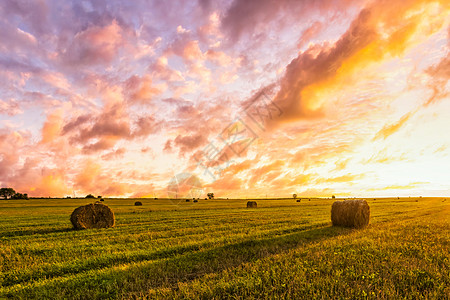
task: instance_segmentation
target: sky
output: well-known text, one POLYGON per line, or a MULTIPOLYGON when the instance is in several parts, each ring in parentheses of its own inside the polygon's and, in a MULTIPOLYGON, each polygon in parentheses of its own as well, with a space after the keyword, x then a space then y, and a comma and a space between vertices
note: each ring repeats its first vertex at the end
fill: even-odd
POLYGON ((425 0, 278 0, 174 1, 64 0, 2 0, 0 6, 0 185, 33 196, 53 197, 95 195, 115 197, 203 197, 213 191, 216 197, 290 197, 294 192, 300 197, 444 196, 450 194, 450 101, 449 91, 450 65, 450 1, 425 0))

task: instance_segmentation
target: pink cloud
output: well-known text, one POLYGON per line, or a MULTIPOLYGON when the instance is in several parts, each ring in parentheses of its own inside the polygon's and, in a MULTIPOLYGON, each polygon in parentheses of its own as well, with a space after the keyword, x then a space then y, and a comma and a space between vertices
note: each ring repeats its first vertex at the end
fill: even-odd
POLYGON ((304 30, 297 44, 297 48, 300 49, 313 38, 319 34, 324 27, 324 24, 318 21, 314 21, 308 28, 304 30))
POLYGON ((201 146, 205 144, 207 140, 207 137, 201 134, 196 134, 194 135, 188 135, 184 136, 178 135, 173 141, 174 145, 178 147, 182 155, 188 152, 190 152, 201 146))
POLYGON ((316 1, 290 0, 273 1, 269 0, 252 1, 240 0, 235 0, 231 5, 224 15, 221 21, 221 27, 224 32, 228 33, 228 36, 232 42, 236 42, 244 35, 252 36, 254 37, 264 33, 271 28, 281 28, 288 25, 291 20, 304 18, 316 12, 324 13, 329 10, 343 10, 351 5, 355 1, 347 0, 320 0, 316 1))
POLYGON ((18 102, 13 99, 7 100, 9 101, 4 101, 0 99, 0 114, 2 114, 12 116, 23 113, 23 109, 22 111, 21 109, 18 102))
POLYGON ((148 75, 141 77, 134 75, 128 79, 125 83, 124 89, 125 93, 128 97, 129 101, 132 103, 148 103, 156 96, 164 92, 161 86, 158 87, 153 84, 150 76, 148 75))
POLYGON ((113 20, 109 25, 103 27, 97 26, 89 27, 86 29, 77 33, 73 38, 70 45, 62 51, 65 62, 66 61, 73 65, 91 65, 111 63, 117 56, 120 50, 123 46, 124 40, 122 34, 122 30, 117 21, 113 20))

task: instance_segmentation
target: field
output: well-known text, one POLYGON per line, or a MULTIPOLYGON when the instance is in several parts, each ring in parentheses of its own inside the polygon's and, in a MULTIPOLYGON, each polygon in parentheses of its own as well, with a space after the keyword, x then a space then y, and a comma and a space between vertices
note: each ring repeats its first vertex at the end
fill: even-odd
POLYGON ((0 200, 0 298, 53 299, 173 299, 263 299, 267 298, 318 299, 324 298, 341 299, 398 299, 450 299, 450 198, 393 198, 389 199, 368 199, 371 210, 370 226, 361 230, 331 227, 330 214, 332 199, 303 199, 299 204, 292 199, 274 200, 258 200, 258 209, 246 209, 246 199, 230 200, 201 200, 197 203, 166 200, 141 199, 143 206, 134 206, 134 199, 104 199, 116 214, 116 226, 110 229, 88 230, 72 230, 69 220, 70 213, 78 206, 89 203, 89 199, 56 199, 0 200))

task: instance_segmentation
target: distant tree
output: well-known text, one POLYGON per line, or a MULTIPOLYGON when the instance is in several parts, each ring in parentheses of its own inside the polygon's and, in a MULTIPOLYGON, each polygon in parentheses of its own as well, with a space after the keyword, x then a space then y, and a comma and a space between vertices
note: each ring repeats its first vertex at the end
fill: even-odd
POLYGON ((214 199, 214 193, 207 193, 208 198, 210 199, 214 199))
POLYGON ((4 199, 8 199, 8 197, 11 197, 16 194, 15 190, 11 188, 0 188, 0 196, 4 197, 4 199))
POLYGON ((332 195, 332 199, 335 199, 335 195, 332 195))
POLYGON ((89 194, 84 198, 95 198, 95 196, 91 194, 89 194))
POLYGON ((10 199, 29 199, 28 196, 28 194, 16 193, 10 197, 12 198, 10 199))
POLYGON ((293 198, 296 199, 297 198, 297 194, 293 194, 293 198))

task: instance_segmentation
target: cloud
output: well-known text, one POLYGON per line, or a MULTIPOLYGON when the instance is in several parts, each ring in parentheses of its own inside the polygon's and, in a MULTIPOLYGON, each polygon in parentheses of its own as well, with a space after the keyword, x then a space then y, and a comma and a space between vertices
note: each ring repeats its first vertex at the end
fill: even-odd
POLYGON ((185 135, 187 136, 178 135, 173 141, 174 145, 178 147, 180 151, 180 154, 184 155, 185 153, 190 152, 205 144, 207 140, 207 136, 201 135, 203 134, 197 133, 199 134, 185 135))
POLYGON ((205 185, 204 187, 213 190, 215 193, 216 197, 222 197, 219 195, 226 195, 233 192, 234 191, 238 191, 242 188, 243 182, 243 180, 239 178, 232 175, 228 175, 230 176, 223 176, 221 177, 217 180, 210 184, 205 185))
POLYGON ((67 187, 65 177, 63 172, 54 174, 42 176, 39 183, 35 186, 28 189, 31 191, 31 195, 36 195, 46 197, 46 196, 53 197, 62 197, 65 195, 71 194, 71 190, 67 187))
POLYGON ((126 152, 126 149, 124 148, 120 148, 115 150, 114 150, 109 153, 102 155, 102 159, 107 160, 114 160, 122 158, 126 152))
POLYGON ((47 143, 51 142, 56 138, 60 136, 60 134, 62 127, 63 120, 62 116, 63 112, 62 110, 57 110, 52 113, 51 113, 47 116, 47 120, 44 123, 42 130, 42 136, 41 143, 47 143))
POLYGON ((123 103, 119 103, 98 113, 84 114, 77 117, 65 123, 60 131, 62 136, 69 137, 69 140, 72 145, 82 145, 82 149, 85 154, 90 154, 96 152, 113 148, 119 140, 132 140, 144 137, 158 132, 161 125, 152 115, 130 116, 123 103))
POLYGON ((319 0, 315 1, 295 0, 281 0, 277 1, 265 0, 256 1, 234 0, 225 13, 221 21, 221 29, 228 34, 230 41, 234 43, 244 36, 257 36, 264 33, 272 28, 276 28, 281 31, 283 27, 288 26, 295 20, 304 19, 316 13, 324 14, 329 11, 336 10, 344 10, 356 1, 346 0, 341 1, 337 0, 319 0))
POLYGON ((20 107, 18 102, 13 99, 7 100, 9 101, 4 101, 0 99, 0 114, 12 116, 14 116, 18 114, 22 114, 24 112, 23 111, 20 107))
POLYGON ((10 131, 0 130, 0 181, 2 185, 12 187, 18 192, 27 193, 31 196, 61 196, 68 192, 66 181, 66 169, 55 167, 48 167, 46 163, 48 162, 47 156, 40 153, 43 149, 41 145, 33 145, 33 149, 38 150, 32 153, 29 148, 31 135, 25 132, 10 131))
POLYGON ((394 162, 403 161, 407 161, 408 159, 407 155, 404 153, 399 153, 401 154, 396 153, 395 155, 389 153, 388 148, 384 148, 384 149, 378 152, 373 154, 369 159, 365 160, 362 161, 363 164, 374 163, 389 164, 394 162))
POLYGON ((0 181, 4 182, 8 180, 11 175, 14 172, 16 165, 19 161, 19 150, 24 143, 24 139, 20 133, 16 132, 12 132, 5 130, 1 130, 0 133, 0 181))
MULTIPOLYGON (((427 69, 426 73, 431 77, 428 86, 432 91, 432 95, 428 98, 424 104, 424 106, 428 106, 439 101, 440 100, 445 98, 449 96, 449 92, 447 88, 447 85, 450 78, 450 54, 448 53, 438 64, 431 67, 427 69)), ((450 25, 449 27, 448 41, 450 39, 450 25)))
POLYGON ((429 182, 411 182, 411 183, 403 185, 391 185, 378 188, 369 189, 369 191, 389 190, 408 190, 413 189, 426 184, 429 184, 429 182))
POLYGON ((140 77, 134 75, 128 79, 125 83, 124 89, 125 93, 129 100, 132 104, 137 103, 145 104, 149 102, 156 96, 161 94, 165 89, 163 85, 159 85, 155 86, 152 82, 151 76, 147 75, 140 77))
POLYGON ((341 87, 353 81, 352 77, 374 62, 379 62, 386 57, 400 56, 411 45, 415 42, 412 37, 418 32, 419 24, 424 21, 427 15, 420 12, 427 1, 398 1, 385 5, 376 0, 370 5, 363 9, 353 21, 347 31, 333 44, 327 43, 320 45, 314 44, 294 58, 287 67, 284 75, 280 82, 280 89, 274 100, 281 108, 284 113, 277 122, 285 122, 295 120, 322 117, 326 114, 323 107, 327 104, 321 94, 337 85, 341 87))
POLYGON ((249 179, 248 183, 252 186, 260 182, 270 181, 274 179, 280 175, 282 173, 280 172, 276 172, 276 176, 274 176, 275 178, 270 178, 271 173, 276 171, 280 171, 285 164, 285 160, 277 160, 273 162, 265 165, 261 167, 252 169, 251 174, 252 177, 249 179))
POLYGON ((366 176, 363 174, 348 174, 344 175, 341 175, 343 176, 324 178, 320 178, 316 180, 316 183, 339 183, 354 184, 354 181, 358 179, 364 178, 366 176))
POLYGON ((301 36, 298 41, 297 46, 298 49, 300 49, 313 38, 318 34, 319 34, 324 27, 324 24, 318 21, 314 21, 309 27, 302 32, 301 36))
POLYGON ((117 21, 114 20, 107 26, 102 27, 98 26, 89 27, 86 29, 77 33, 73 38, 70 45, 68 45, 66 49, 62 50, 64 61, 72 65, 88 65, 107 64, 112 62, 117 56, 120 50, 123 46, 124 40, 122 36, 122 30, 117 21))
POLYGON ((400 130, 404 125, 414 114, 414 112, 410 112, 401 117, 401 119, 396 122, 392 124, 389 124, 385 126, 379 131, 378 131, 373 139, 374 140, 381 139, 381 138, 385 139, 396 132, 400 130))

